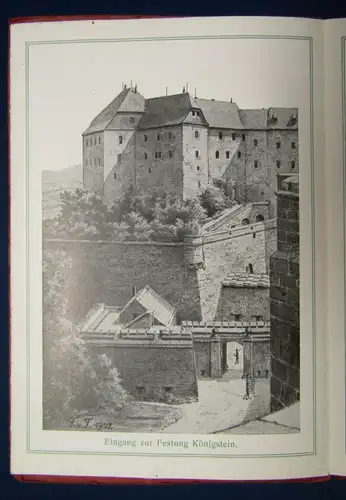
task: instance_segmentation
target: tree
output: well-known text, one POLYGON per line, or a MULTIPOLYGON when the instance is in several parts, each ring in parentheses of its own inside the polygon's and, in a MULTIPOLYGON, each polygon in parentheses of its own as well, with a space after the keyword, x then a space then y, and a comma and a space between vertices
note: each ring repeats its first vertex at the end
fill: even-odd
POLYGON ((83 409, 95 408, 106 405, 112 407, 119 407, 127 400, 128 396, 122 385, 117 371, 105 354, 100 355, 94 354, 89 350, 84 341, 75 331, 71 322, 67 320, 68 303, 66 289, 70 286, 69 279, 70 262, 62 251, 51 254, 45 251, 43 262, 43 416, 45 428, 59 428, 75 413, 83 409))
POLYGON ((202 193, 199 197, 200 204, 205 210, 209 218, 217 213, 233 205, 233 202, 230 197, 226 195, 222 184, 218 185, 220 186, 214 185, 208 186, 202 193))

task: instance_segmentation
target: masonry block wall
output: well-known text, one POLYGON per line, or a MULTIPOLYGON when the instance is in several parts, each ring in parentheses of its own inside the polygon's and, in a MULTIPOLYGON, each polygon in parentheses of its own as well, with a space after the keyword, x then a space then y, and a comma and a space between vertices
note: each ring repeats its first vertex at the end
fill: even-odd
POLYGON ((282 178, 277 195, 278 227, 277 233, 278 241, 278 250, 271 256, 270 271, 270 304, 271 326, 271 408, 273 412, 300 400, 300 348, 299 301, 299 189, 298 176, 288 176, 286 180, 282 178))
POLYGON ((250 341, 248 342, 244 342, 244 359, 243 374, 244 376, 248 375, 252 377, 259 378, 265 378, 269 377, 270 372, 271 360, 271 356, 270 341, 262 341, 258 342, 254 341, 250 341))
POLYGON ((137 192, 144 193, 155 191, 161 194, 165 193, 182 197, 183 189, 183 130, 182 125, 144 130, 137 130, 135 137, 135 143, 136 169, 134 185, 137 192))
POLYGON ((269 245, 267 240, 272 238, 275 246, 276 234, 275 224, 272 220, 267 223, 259 223, 244 227, 239 227, 231 231, 216 235, 205 235, 203 248, 204 258, 204 267, 197 270, 200 293, 202 316, 203 320, 211 321, 216 319, 221 291, 221 284, 229 272, 235 273, 239 272, 244 274, 248 265, 252 264, 254 273, 266 273, 269 269, 269 255, 266 253, 269 245))
POLYGON ((71 258, 71 267, 69 275, 66 279, 66 293, 69 299, 71 319, 76 321, 84 317, 96 302, 121 307, 131 298, 133 284, 139 290, 147 284, 178 310, 178 320, 190 319, 201 320, 201 311, 199 287, 196 270, 186 268, 183 245, 175 244, 142 243, 138 242, 125 243, 59 240, 43 240, 43 251, 54 252, 66 251, 66 258, 71 258))
POLYGON ((270 317, 269 304, 269 288, 258 288, 244 287, 244 288, 228 286, 222 286, 218 307, 215 320, 220 321, 234 321, 236 315, 240 315, 239 321, 269 321, 270 317))
POLYGON ((192 343, 178 345, 169 341, 158 343, 149 340, 140 342, 131 340, 126 342, 119 342, 111 346, 89 346, 94 353, 106 353, 118 371, 124 388, 137 400, 148 401, 159 401, 169 403, 182 403, 198 399, 196 372, 192 343))

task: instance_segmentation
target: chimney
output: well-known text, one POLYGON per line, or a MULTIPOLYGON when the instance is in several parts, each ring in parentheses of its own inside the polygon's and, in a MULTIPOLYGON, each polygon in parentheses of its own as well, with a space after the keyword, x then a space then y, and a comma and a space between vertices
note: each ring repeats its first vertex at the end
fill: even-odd
POLYGON ((188 94, 188 81, 186 84, 186 91, 188 94))
POLYGON ((230 102, 233 103, 233 99, 231 98, 230 102))
POLYGON ((135 285, 133 283, 132 288, 132 297, 135 297, 137 293, 137 290, 135 285))
POLYGON ((196 98, 197 98, 196 89, 195 87, 194 96, 196 98))
POLYGON ((185 93, 185 85, 182 90, 183 93, 185 93))
POLYGON ((166 97, 168 94, 168 87, 166 85, 166 97))
POLYGON ((137 93, 137 83, 134 88, 134 92, 137 93))

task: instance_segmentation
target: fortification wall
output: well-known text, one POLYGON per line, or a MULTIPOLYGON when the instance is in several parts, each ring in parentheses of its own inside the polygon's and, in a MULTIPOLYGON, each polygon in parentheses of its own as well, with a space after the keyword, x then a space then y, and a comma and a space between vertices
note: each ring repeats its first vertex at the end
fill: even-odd
POLYGON ((264 273, 269 272, 269 262, 270 256, 267 252, 275 247, 276 237, 275 221, 268 221, 246 226, 237 227, 228 232, 223 232, 205 235, 203 248, 204 264, 198 271, 198 276, 201 304, 202 318, 206 321, 212 321, 217 319, 218 304, 220 300, 221 284, 225 277, 230 273, 245 273, 248 264, 252 264, 254 273, 264 273), (268 240, 272 240, 269 244, 268 240))
POLYGON ((236 229, 229 231, 191 238, 185 243, 131 242, 123 242, 72 240, 43 240, 43 251, 54 252, 64 251, 71 260, 70 274, 66 277, 66 294, 68 298, 70 319, 76 321, 84 317, 95 303, 103 302, 110 306, 123 307, 132 295, 133 284, 139 290, 147 284, 177 309, 178 314, 177 321, 187 320, 204 321, 215 320, 222 281, 230 272, 244 272, 248 264, 252 263, 254 272, 267 272, 270 255, 267 254, 269 244, 267 240, 275 238, 275 221, 268 221, 236 229))
POLYGON ((124 388, 137 400, 181 403, 187 401, 196 400, 198 396, 194 353, 191 341, 185 345, 176 343, 170 346, 168 341, 161 345, 154 342, 142 340, 141 342, 125 342, 112 345, 99 345, 95 344, 89 346, 94 353, 107 354, 118 371, 124 388))
POLYGON ((184 255, 184 248, 182 244, 147 243, 138 242, 124 243, 89 241, 55 240, 43 240, 43 247, 45 251, 52 252, 64 250, 71 259, 71 268, 67 281, 73 285, 66 284, 67 288, 66 292, 70 303, 70 315, 73 320, 81 319, 96 302, 103 302, 111 306, 124 306, 131 296, 133 284, 139 290, 147 284, 178 310, 178 320, 189 319, 201 320, 201 313, 199 287, 196 270, 188 268, 185 264, 184 255))

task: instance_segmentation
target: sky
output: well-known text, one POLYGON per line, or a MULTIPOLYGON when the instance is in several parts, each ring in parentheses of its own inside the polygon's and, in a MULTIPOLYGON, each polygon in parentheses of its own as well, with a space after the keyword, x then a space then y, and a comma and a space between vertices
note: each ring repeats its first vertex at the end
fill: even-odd
POLYGON ((86 43, 30 46, 29 89, 30 159, 38 170, 57 170, 81 163, 82 147, 81 135, 93 119, 122 89, 122 83, 134 82, 143 96, 148 98, 165 94, 167 86, 169 95, 179 93, 187 81, 192 95, 197 91, 197 97, 228 101, 232 98, 240 108, 263 108, 272 106, 295 107, 305 107, 309 84, 308 44, 298 40, 250 40, 190 40, 186 41, 86 43))

